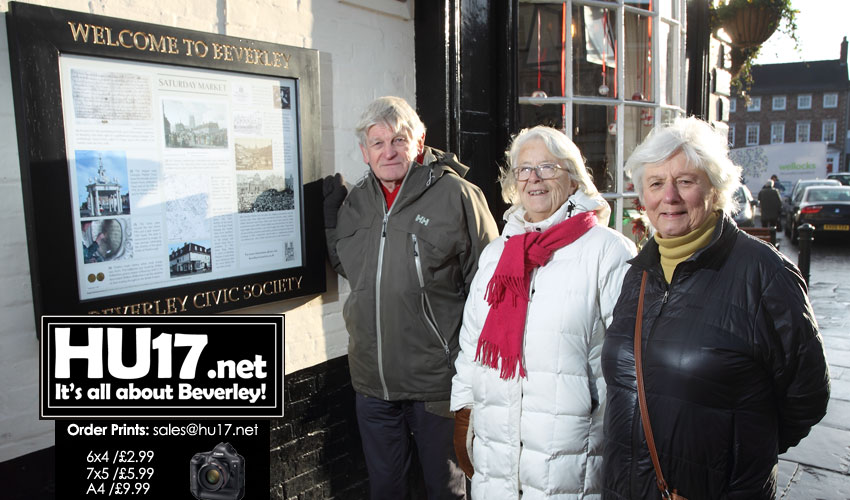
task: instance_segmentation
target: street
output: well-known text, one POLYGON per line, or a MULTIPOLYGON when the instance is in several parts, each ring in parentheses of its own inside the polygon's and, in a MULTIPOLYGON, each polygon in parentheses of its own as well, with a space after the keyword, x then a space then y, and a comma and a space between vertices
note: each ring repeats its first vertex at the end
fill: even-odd
MULTIPOLYGON (((779 457, 777 499, 792 500, 850 500, 850 239, 819 238, 812 244, 809 295, 824 342, 831 378, 831 397, 826 416, 801 443, 779 457)), ((798 263, 798 247, 791 244, 784 234, 779 234, 780 252, 794 262, 798 263)))

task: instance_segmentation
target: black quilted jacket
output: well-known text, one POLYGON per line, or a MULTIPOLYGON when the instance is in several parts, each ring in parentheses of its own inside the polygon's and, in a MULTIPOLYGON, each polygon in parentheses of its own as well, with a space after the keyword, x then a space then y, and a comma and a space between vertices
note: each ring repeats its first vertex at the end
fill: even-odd
POLYGON ((797 268, 769 245, 738 230, 729 217, 723 215, 718 222, 712 242, 677 267, 669 286, 664 280, 657 243, 651 240, 631 263, 603 348, 602 365, 607 387, 608 407, 605 414, 604 499, 660 499, 641 424, 636 394, 633 340, 641 273, 648 271, 642 333, 645 388, 655 441, 666 481, 688 499, 774 499, 777 455, 798 443, 825 414, 829 393, 829 378, 822 343, 804 282, 797 268))

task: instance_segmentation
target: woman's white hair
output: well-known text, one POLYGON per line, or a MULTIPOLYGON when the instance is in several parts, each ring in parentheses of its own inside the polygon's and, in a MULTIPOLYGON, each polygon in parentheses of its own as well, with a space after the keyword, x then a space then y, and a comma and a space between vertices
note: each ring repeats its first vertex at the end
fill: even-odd
POLYGON ((355 132, 361 145, 365 147, 367 133, 372 126, 379 124, 384 124, 395 134, 403 133, 408 134, 413 141, 417 141, 423 137, 426 129, 420 118, 412 107, 403 98, 392 96, 384 96, 376 99, 366 108, 355 128, 355 132))
POLYGON ((713 129, 709 124, 695 117, 681 117, 668 124, 660 125, 653 129, 647 137, 634 151, 625 164, 625 172, 631 176, 636 191, 643 204, 643 177, 646 166, 667 160, 681 151, 687 159, 687 165, 705 171, 717 195, 713 208, 729 214, 740 208, 732 195, 740 185, 741 167, 733 164, 728 155, 727 138, 713 129))
POLYGON ((565 134, 558 130, 547 126, 537 126, 521 130, 514 138, 506 153, 507 166, 500 169, 499 181, 501 185, 502 196, 505 201, 513 205, 520 204, 520 199, 516 179, 512 171, 518 164, 518 156, 523 146, 528 142, 536 139, 542 141, 550 153, 558 160, 558 164, 566 170, 571 181, 577 184, 578 188, 589 196, 597 195, 598 191, 589 174, 579 149, 565 134))

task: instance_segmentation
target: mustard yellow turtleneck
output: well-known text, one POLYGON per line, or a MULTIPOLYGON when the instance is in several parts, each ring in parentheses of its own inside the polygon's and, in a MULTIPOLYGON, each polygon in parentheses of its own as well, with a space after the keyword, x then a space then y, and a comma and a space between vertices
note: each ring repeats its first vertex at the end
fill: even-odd
POLYGON ((707 245, 710 241, 713 234, 713 230, 718 219, 718 212, 712 212, 706 219, 701 226, 686 235, 670 238, 663 238, 656 232, 654 238, 659 247, 661 265, 664 272, 665 280, 670 284, 676 266, 690 257, 698 250, 707 245))

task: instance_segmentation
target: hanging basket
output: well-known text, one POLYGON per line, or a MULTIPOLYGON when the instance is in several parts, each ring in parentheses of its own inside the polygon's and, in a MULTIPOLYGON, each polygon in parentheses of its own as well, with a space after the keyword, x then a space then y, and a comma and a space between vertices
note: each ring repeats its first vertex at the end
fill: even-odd
POLYGON ((740 48, 747 48, 760 46, 774 33, 778 26, 780 14, 777 10, 766 7, 747 6, 738 9, 733 16, 726 20, 722 26, 730 38, 733 46, 740 48))

